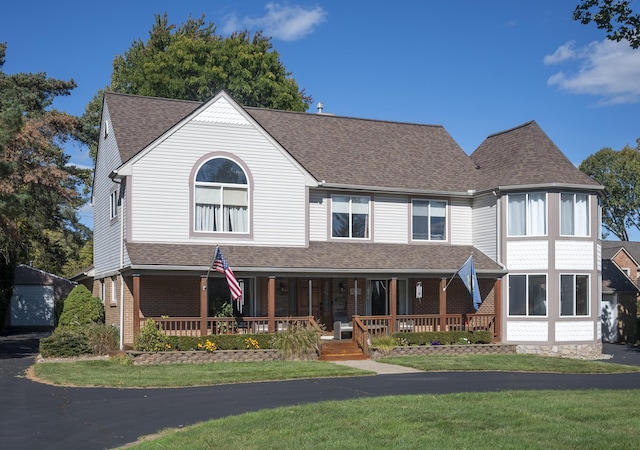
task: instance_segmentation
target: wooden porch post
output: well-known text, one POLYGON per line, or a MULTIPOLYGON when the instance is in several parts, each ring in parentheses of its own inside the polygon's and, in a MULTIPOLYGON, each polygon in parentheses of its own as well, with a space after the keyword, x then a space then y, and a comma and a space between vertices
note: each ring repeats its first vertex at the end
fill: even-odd
POLYGON ((396 328, 397 306, 397 278, 393 277, 390 281, 390 285, 389 289, 390 293, 389 298, 389 308, 390 318, 389 329, 389 333, 394 333, 396 328))
POLYGON ((439 303, 440 322, 440 326, 439 331, 447 331, 446 322, 446 310, 447 312, 446 303, 446 293, 445 289, 447 282, 447 278, 441 278, 440 282, 439 303))
POLYGON ((494 331, 495 334, 493 339, 497 342, 501 342, 501 336, 502 298, 502 279, 498 278, 495 282, 494 287, 494 312, 495 316, 494 331))
MULTIPOLYGON (((136 337, 140 330, 140 274, 133 274, 133 336, 136 337)), ((120 307, 122 308, 125 306, 121 304, 120 307)))
POLYGON ((275 276, 269 276, 268 281, 268 331, 272 333, 275 332, 275 276))
POLYGON ((203 275, 200 279, 200 335, 204 337, 207 333, 208 304, 208 298, 207 285, 208 277, 203 275))

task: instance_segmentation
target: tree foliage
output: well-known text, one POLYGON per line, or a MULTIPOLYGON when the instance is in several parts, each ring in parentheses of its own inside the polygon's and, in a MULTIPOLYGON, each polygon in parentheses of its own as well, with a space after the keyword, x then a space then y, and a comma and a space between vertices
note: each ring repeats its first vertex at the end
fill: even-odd
POLYGON ((104 323, 105 318, 103 305, 100 299, 92 296, 91 292, 83 285, 78 285, 72 290, 64 301, 64 307, 58 323, 58 327, 66 327, 81 326, 96 323, 104 323))
POLYGON ((640 139, 638 137, 636 149, 626 145, 622 150, 618 151, 605 147, 584 160, 579 167, 581 171, 590 176, 605 187, 606 193, 602 200, 603 227, 622 241, 629 240, 628 229, 633 228, 640 230, 640 139))
POLYGON ((88 171, 68 165, 69 156, 64 153, 62 146, 75 133, 78 123, 77 118, 50 108, 55 97, 68 94, 76 86, 74 81, 65 81, 49 78, 44 73, 7 75, 1 70, 5 62, 6 44, 0 42, 0 274, 0 324, 4 317, 13 287, 13 272, 17 264, 32 261, 36 267, 55 273, 61 273, 62 268, 73 255, 68 244, 75 242, 78 250, 87 239, 89 231, 78 222, 77 210, 85 201, 80 193, 79 189, 89 177, 88 171))
POLYGON ((602 29, 606 30, 608 39, 619 42, 623 40, 627 40, 632 48, 637 49, 640 45, 640 14, 635 14, 629 5, 633 2, 626 0, 582 0, 579 5, 575 8, 573 15, 573 19, 579 21, 583 24, 595 23, 598 29, 602 29))
MULTIPOLYGON (((204 15, 198 19, 190 18, 180 26, 170 24, 166 14, 157 15, 147 41, 135 40, 127 51, 115 58, 110 86, 104 89, 115 92, 157 97, 199 101, 207 100, 220 90, 225 88, 241 105, 298 111, 306 111, 312 100, 297 84, 280 60, 279 54, 273 49, 270 39, 259 32, 251 36, 248 31, 237 32, 228 37, 219 36, 213 23, 205 23, 204 15)), ((82 126, 79 137, 88 144, 92 155, 95 159, 103 91, 99 91, 88 105, 82 118, 82 126)))

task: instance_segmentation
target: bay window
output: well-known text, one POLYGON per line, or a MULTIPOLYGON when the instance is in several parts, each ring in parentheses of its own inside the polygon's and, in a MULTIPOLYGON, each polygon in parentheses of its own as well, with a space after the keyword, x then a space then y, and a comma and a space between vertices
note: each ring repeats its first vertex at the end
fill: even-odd
POLYGON ((445 201, 412 200, 412 240, 434 240, 441 241, 446 240, 446 207, 447 205, 445 201))
POLYGON ((589 196, 586 194, 575 194, 561 193, 561 235, 568 236, 589 236, 589 221, 590 217, 589 210, 589 196))
POLYGON ((527 193, 523 194, 508 194, 508 236, 542 236, 547 234, 547 218, 546 193, 527 193))
POLYGON ((332 198, 332 237, 337 238, 359 238, 368 239, 370 235, 369 204, 369 197, 361 196, 354 196, 334 195, 332 198))
POLYGON ((215 158, 205 162, 197 172, 195 182, 195 231, 218 232, 249 233, 249 197, 247 176, 238 164, 228 158, 215 158))

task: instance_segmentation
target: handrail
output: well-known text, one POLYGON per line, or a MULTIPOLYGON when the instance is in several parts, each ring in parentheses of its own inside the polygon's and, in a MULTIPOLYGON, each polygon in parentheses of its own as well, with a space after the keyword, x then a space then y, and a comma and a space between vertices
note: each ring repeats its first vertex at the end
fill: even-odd
POLYGON ((357 344, 362 350, 364 355, 368 357, 369 333, 365 323, 361 320, 360 316, 353 316, 353 338, 357 344))

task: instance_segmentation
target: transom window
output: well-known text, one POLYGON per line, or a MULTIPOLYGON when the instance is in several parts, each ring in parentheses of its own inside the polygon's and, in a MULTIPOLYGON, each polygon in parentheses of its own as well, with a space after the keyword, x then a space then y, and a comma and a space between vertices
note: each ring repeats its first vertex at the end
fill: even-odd
POLYGON ((509 315, 514 316, 547 316, 547 297, 546 290, 547 278, 546 274, 532 274, 530 275, 509 275, 508 279, 509 281, 508 293, 509 297, 509 315))
POLYGON ((240 166, 232 160, 225 158, 215 158, 205 162, 197 172, 195 182, 195 231, 243 233, 249 233, 249 197, 247 176, 240 166))
POLYGON ((332 237, 337 238, 359 238, 368 239, 370 235, 369 205, 370 201, 369 197, 363 196, 352 196, 334 195, 332 198, 332 237))
POLYGON ((546 193, 527 193, 523 194, 508 194, 508 236, 539 236, 546 235, 547 231, 547 218, 546 193))
POLYGON ((435 240, 439 241, 446 240, 446 207, 447 205, 445 201, 420 200, 412 200, 412 240, 435 240))
POLYGON ((570 236, 589 236, 590 232, 589 227, 589 221, 590 217, 589 210, 589 196, 586 194, 575 194, 561 193, 561 235, 570 236))
POLYGON ((585 316, 589 314, 589 296, 588 292, 589 282, 589 275, 566 274, 561 276, 560 316, 585 316))

